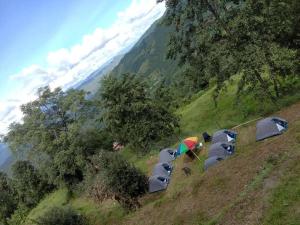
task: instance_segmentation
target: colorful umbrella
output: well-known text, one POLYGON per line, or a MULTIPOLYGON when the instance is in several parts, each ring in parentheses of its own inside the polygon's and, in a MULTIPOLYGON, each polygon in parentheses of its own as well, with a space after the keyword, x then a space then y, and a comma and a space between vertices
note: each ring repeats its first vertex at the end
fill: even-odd
POLYGON ((189 151, 190 150, 194 150, 196 147, 198 143, 198 141, 199 141, 197 137, 191 137, 184 139, 180 145, 179 146, 176 152, 176 156, 182 155, 183 154, 189 151))

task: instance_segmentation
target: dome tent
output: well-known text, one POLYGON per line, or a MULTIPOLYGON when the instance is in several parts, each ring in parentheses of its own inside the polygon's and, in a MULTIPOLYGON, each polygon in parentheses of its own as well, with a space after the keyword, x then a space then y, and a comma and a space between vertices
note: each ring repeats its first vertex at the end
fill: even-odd
POLYGON ((215 165, 221 161, 224 160, 224 157, 215 156, 211 157, 206 160, 205 159, 204 168, 206 170, 210 167, 211 167, 215 165))
POLYGON ((169 182, 169 178, 163 175, 154 175, 156 176, 151 176, 149 179, 149 192, 151 193, 159 191, 164 190, 167 188, 169 182))
POLYGON ((175 151, 176 151, 175 149, 167 148, 168 149, 164 149, 160 151, 159 158, 159 162, 163 163, 164 162, 170 162, 174 160, 175 160, 175 151))
POLYGON ((154 176, 155 175, 163 175, 168 177, 170 176, 173 169, 172 165, 170 164, 172 163, 165 162, 163 163, 157 163, 154 168, 153 171, 152 175, 154 176))
POLYGON ((288 122, 285 120, 281 118, 277 117, 270 117, 266 118, 257 122, 256 129, 256 141, 260 141, 270 137, 282 134, 282 133, 288 129, 288 122))
POLYGON ((234 145, 227 142, 219 142, 210 146, 208 156, 209 158, 215 156, 224 157, 224 158, 229 156, 233 154, 234 154, 235 148, 235 146, 234 145))
POLYGON ((220 142, 224 142, 235 143, 237 137, 237 133, 236 132, 231 130, 223 129, 224 130, 220 130, 214 133, 212 139, 212 144, 220 142))

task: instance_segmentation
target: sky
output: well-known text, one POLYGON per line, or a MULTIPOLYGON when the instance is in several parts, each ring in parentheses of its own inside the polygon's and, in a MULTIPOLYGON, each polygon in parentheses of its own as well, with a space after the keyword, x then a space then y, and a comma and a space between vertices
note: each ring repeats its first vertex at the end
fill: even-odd
POLYGON ((59 87, 66 89, 74 85, 84 79, 90 74, 121 51, 134 44, 151 25, 156 20, 162 16, 165 11, 165 4, 156 4, 156 0, 53 0, 49 1, 31 0, 0 0, 0 110, 0 135, 8 131, 9 124, 15 121, 20 122, 23 117, 19 106, 36 99, 36 92, 39 87, 48 85, 52 88, 59 87))

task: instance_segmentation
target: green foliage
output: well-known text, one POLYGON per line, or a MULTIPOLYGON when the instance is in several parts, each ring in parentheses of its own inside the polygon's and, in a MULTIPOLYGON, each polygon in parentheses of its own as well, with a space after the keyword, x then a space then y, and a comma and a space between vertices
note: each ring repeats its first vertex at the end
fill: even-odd
MULTIPOLYGON (((250 91, 246 94, 244 94, 236 101, 236 95, 237 85, 239 81, 240 77, 236 76, 231 83, 227 83, 226 90, 222 90, 219 94, 217 108, 212 100, 212 96, 214 95, 214 87, 212 87, 206 91, 202 91, 195 95, 195 99, 190 103, 179 108, 175 113, 181 116, 180 127, 183 136, 195 135, 196 134, 201 135, 201 132, 205 131, 210 132, 214 132, 219 129, 230 128, 249 120, 255 119, 261 116, 269 115, 277 110, 297 102, 300 98, 300 94, 295 89, 295 92, 290 91, 290 95, 282 97, 278 102, 278 106, 275 106, 270 99, 261 99, 256 97, 255 89, 254 93, 250 91)), ((300 79, 297 85, 300 86, 300 79)))
POLYGON ((38 225, 40 224, 43 225, 87 225, 88 223, 86 219, 81 215, 71 208, 69 207, 56 207, 49 209, 49 210, 45 215, 41 217, 36 221, 31 221, 34 223, 38 225))
MULTIPOLYGON (((43 199, 39 202, 39 204, 28 213, 27 214, 29 215, 26 215, 26 221, 30 221, 32 220, 36 221, 39 218, 46 214, 50 208, 66 206, 69 203, 70 199, 70 192, 66 189, 61 189, 54 191, 55 192, 49 194, 43 199)), ((25 223, 26 225, 28 224, 26 223, 25 223)))
MULTIPOLYGON (((271 1, 267 0, 223 1, 213 1, 209 0, 201 1, 194 0, 190 1, 182 1, 166 0, 167 8, 166 23, 176 27, 176 31, 170 37, 168 58, 179 59, 180 64, 187 64, 196 70, 200 80, 209 81, 213 76, 217 81, 217 86, 215 94, 215 99, 219 94, 220 90, 222 90, 226 81, 236 74, 242 74, 238 90, 238 96, 244 91, 256 89, 262 90, 257 96, 261 98, 269 98, 275 103, 280 96, 284 94, 283 89, 284 83, 295 76, 299 70, 298 62, 299 60, 299 30, 298 26, 300 6, 299 1, 287 0, 275 0, 271 1), (267 66, 269 73, 264 73, 267 66)), ((291 90, 296 87, 290 87, 291 90)))
MULTIPOLYGON (((254 0, 232 1, 166 0, 167 10, 165 20, 169 26, 165 27, 156 22, 114 70, 111 76, 105 77, 100 91, 99 102, 86 100, 86 92, 74 90, 65 92, 60 89, 51 91, 49 87, 41 88, 38 93, 38 99, 22 106, 23 118, 24 123, 15 123, 10 126, 10 132, 5 138, 14 152, 28 156, 29 161, 17 162, 14 166, 13 181, 0 174, 0 223, 12 225, 25 223, 50 224, 86 224, 86 220, 69 208, 53 208, 46 211, 52 203, 48 198, 27 216, 29 210, 37 204, 54 186, 65 185, 72 191, 78 183, 85 182, 90 197, 102 203, 107 198, 115 199, 126 209, 132 210, 140 206, 138 198, 147 192, 147 179, 144 174, 116 153, 102 151, 111 150, 113 141, 117 141, 135 150, 136 165, 147 172, 145 155, 143 159, 136 157, 136 153, 146 153, 156 144, 170 138, 178 127, 178 115, 184 115, 181 122, 183 135, 194 134, 202 130, 213 131, 218 128, 230 127, 250 118, 274 111, 277 106, 287 105, 299 98, 299 70, 299 17, 300 3, 295 0, 254 0), (200 90, 208 89, 210 85, 209 91, 197 94, 198 99, 174 113, 184 99, 188 99, 200 90), (220 102, 216 107, 211 100, 212 96, 220 102), (164 59, 168 47, 168 59, 164 59), (166 40, 170 37, 170 41, 167 47, 166 40), (237 101, 232 100, 237 93, 237 101), (124 74, 130 72, 138 75, 124 74)), ((290 211, 298 209, 293 199, 297 201, 299 189, 293 189, 297 184, 288 180, 282 189, 278 189, 270 203, 274 206, 267 219, 267 223, 274 223, 278 221, 289 221, 292 225, 294 218, 281 205, 288 204, 290 211), (293 200, 284 193, 291 193, 293 200)), ((58 205, 69 204, 69 191, 66 195, 59 196, 58 205)), ((270 170, 265 170, 258 178, 258 183, 270 170)), ((176 199, 180 196, 175 194, 172 198, 176 199)))
POLYGON ((24 225, 24 224, 26 220, 26 218, 30 210, 28 210, 30 209, 24 206, 20 206, 15 212, 14 210, 14 214, 11 216, 12 217, 8 219, 8 225, 24 225))
POLYGON ((99 108, 96 103, 85 99, 85 92, 76 90, 71 90, 64 92, 60 89, 56 89, 52 92, 49 87, 39 89, 39 99, 22 106, 22 111, 24 115, 24 124, 19 124, 15 123, 10 126, 10 130, 7 136, 8 143, 13 151, 19 154, 25 151, 30 159, 35 163, 46 179, 51 183, 57 185, 66 185, 70 186, 83 180, 83 175, 88 157, 96 153, 101 149, 105 148, 109 150, 112 148, 112 139, 109 135, 103 128, 100 121, 95 120, 99 113, 99 108))
POLYGON ((118 77, 123 74, 130 73, 138 74, 143 77, 146 77, 151 84, 164 80, 168 83, 171 83, 173 79, 176 72, 181 69, 178 66, 176 61, 166 59, 165 55, 167 51, 167 42, 171 32, 173 32, 174 28, 169 26, 162 25, 160 20, 152 25, 145 34, 141 37, 139 42, 123 57, 119 64, 111 73, 118 77))
MULTIPOLYGON (((94 168, 96 168, 95 172, 99 171, 101 173, 95 178, 100 180, 100 184, 103 186, 105 191, 103 193, 107 195, 108 198, 114 197, 123 207, 130 210, 134 209, 139 206, 138 198, 146 193, 148 186, 148 179, 143 173, 128 162, 120 155, 116 153, 103 153, 93 158, 93 162, 94 168)), ((105 200, 105 197, 101 199, 105 200)))
POLYGON ((108 202, 100 204, 95 203, 92 199, 90 200, 86 198, 78 198, 73 200, 72 203, 72 207, 84 215, 90 222, 90 224, 116 224, 121 221, 127 215, 125 211, 120 205, 108 202))
POLYGON ((17 206, 17 203, 13 187, 12 187, 10 179, 3 173, 0 172, 0 224, 2 224, 6 225, 7 223, 7 218, 10 218, 17 206))
POLYGON ((138 152, 144 153, 148 151, 150 145, 172 135, 174 133, 174 129, 178 126, 178 118, 172 113, 167 104, 161 104, 163 100, 151 98, 148 87, 143 80, 135 75, 126 74, 119 78, 112 76, 104 77, 101 93, 102 104, 105 111, 103 120, 108 128, 118 141, 124 144, 130 144, 138 152))
POLYGON ((13 185, 17 194, 17 199, 18 197, 19 204, 24 205, 29 208, 34 207, 41 199, 45 194, 51 190, 51 186, 48 185, 47 182, 42 179, 39 173, 30 162, 26 161, 18 161, 12 166, 13 180, 13 185))

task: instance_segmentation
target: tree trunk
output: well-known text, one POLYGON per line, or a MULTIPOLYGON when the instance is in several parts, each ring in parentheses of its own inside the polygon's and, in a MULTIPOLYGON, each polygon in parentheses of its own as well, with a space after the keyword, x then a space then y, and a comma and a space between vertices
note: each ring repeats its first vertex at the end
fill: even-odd
POLYGON ((271 100, 274 104, 275 105, 277 106, 277 101, 276 99, 269 90, 268 87, 268 86, 261 76, 259 72, 256 69, 255 71, 255 75, 261 86, 267 94, 271 100))

